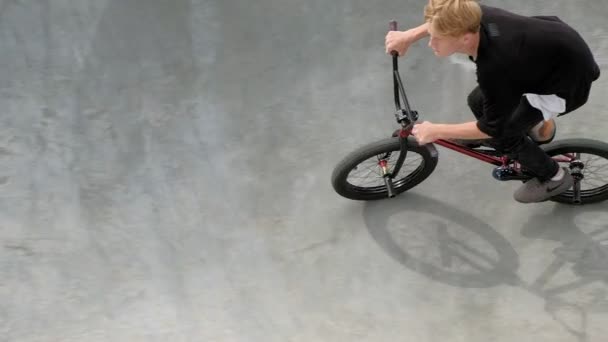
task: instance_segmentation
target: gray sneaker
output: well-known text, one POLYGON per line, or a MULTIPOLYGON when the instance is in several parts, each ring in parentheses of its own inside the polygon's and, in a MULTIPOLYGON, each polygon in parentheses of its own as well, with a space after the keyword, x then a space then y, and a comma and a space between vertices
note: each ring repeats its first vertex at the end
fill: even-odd
POLYGON ((545 182, 540 182, 538 178, 535 178, 523 184, 514 194, 514 199, 521 203, 532 203, 545 201, 567 190, 572 186, 574 182, 569 170, 565 167, 563 167, 565 174, 561 180, 555 181, 550 180, 545 182))

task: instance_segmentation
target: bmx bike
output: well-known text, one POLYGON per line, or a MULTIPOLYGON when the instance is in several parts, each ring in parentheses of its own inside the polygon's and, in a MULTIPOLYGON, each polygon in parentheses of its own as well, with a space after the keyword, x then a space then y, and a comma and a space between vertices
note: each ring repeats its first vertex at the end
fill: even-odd
MULTIPOLYGON (((335 166, 331 178, 333 188, 340 195, 351 200, 376 200, 393 197, 414 187, 429 177, 435 169, 438 162, 438 145, 495 166, 491 174, 498 180, 503 181, 515 180, 525 182, 536 176, 509 156, 487 146, 473 147, 453 141, 441 139, 429 144, 421 145, 411 135, 411 131, 419 116, 418 112, 410 108, 398 67, 398 52, 392 51, 394 94, 396 111, 394 115, 401 127, 392 133, 391 137, 362 146, 347 155, 335 166)), ((574 180, 573 186, 566 191, 549 199, 558 203, 581 205, 595 203, 608 199, 608 144, 599 140, 577 138, 571 139, 556 140, 539 146, 562 166, 567 166, 574 180), (602 178, 602 171, 607 174, 602 178)), ((398 24, 394 21, 390 21, 390 30, 396 30, 398 24)))

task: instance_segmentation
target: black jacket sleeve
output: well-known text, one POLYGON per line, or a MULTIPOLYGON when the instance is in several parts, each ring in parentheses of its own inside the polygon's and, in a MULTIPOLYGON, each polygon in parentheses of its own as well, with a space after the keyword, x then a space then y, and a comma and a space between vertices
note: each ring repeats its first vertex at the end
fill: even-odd
POLYGON ((555 16, 544 16, 539 15, 535 16, 530 16, 533 18, 558 22, 563 22, 559 17, 555 16))

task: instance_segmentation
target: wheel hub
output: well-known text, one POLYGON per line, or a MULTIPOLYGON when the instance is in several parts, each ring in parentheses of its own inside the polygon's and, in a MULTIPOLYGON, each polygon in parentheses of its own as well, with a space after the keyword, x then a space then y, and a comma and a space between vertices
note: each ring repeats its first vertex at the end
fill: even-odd
POLYGON ((584 177, 583 170, 585 166, 584 163, 579 160, 576 160, 571 162, 569 167, 573 178, 578 181, 579 181, 585 178, 584 177))

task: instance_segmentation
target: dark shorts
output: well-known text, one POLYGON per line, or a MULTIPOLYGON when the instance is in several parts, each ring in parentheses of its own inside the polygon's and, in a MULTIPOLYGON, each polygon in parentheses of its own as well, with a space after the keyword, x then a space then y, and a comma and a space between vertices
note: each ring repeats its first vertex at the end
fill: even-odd
MULTIPOLYGON (((542 112, 531 105, 526 97, 522 95, 520 99, 520 103, 515 107, 510 116, 504 123, 504 131, 503 135, 511 135, 525 133, 535 125, 544 119, 542 112)), ((584 105, 588 99, 591 87, 591 82, 583 82, 570 94, 565 95, 559 94, 558 96, 565 99, 566 105, 566 111, 557 115, 560 116, 570 113, 584 105)), ((468 96, 468 104, 477 120, 483 120, 483 105, 484 99, 483 94, 478 85, 468 96)))

